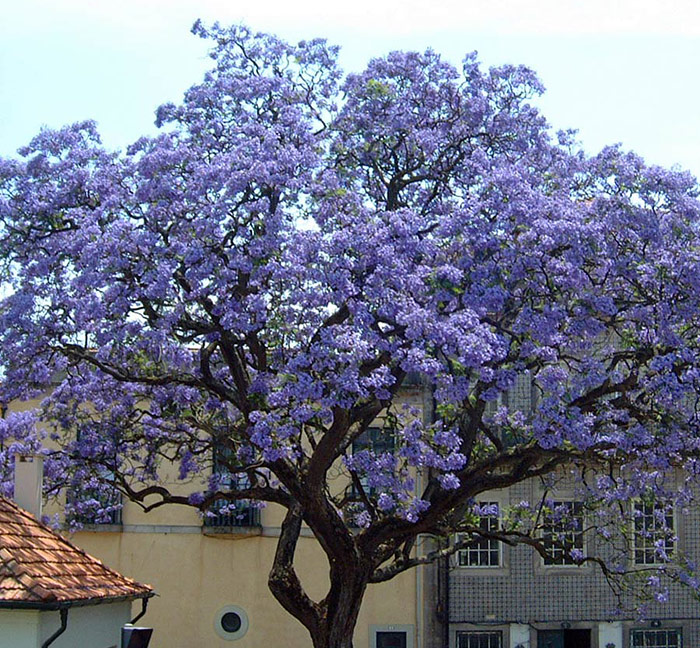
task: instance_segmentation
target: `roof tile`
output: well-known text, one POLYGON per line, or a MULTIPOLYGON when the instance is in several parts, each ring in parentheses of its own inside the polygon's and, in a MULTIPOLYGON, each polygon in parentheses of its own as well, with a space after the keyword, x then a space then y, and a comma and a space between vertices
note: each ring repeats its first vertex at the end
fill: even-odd
POLYGON ((151 587, 132 580, 105 566, 102 562, 86 553, 44 525, 8 499, 0 497, 0 603, 44 604, 49 605, 73 602, 98 601, 115 598, 142 598, 152 596, 153 591, 151 587))

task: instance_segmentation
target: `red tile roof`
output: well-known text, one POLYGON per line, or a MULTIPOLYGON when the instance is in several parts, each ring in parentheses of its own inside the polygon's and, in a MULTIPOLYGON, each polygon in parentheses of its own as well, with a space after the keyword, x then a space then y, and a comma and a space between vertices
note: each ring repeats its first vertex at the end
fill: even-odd
POLYGON ((105 602, 111 599, 130 599, 151 597, 154 593, 151 587, 126 578, 75 546, 43 524, 8 499, 0 497, 0 607, 59 607, 63 605, 86 604, 105 602))

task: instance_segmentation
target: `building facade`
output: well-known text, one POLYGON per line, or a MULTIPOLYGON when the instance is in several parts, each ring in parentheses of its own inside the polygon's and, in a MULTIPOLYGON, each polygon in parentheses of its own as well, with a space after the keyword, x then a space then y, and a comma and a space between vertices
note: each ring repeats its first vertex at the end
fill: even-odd
MULTIPOLYGON (((633 610, 640 602, 613 589, 599 566, 592 563, 577 564, 570 552, 575 548, 585 555, 605 556, 606 546, 582 531, 588 524, 573 481, 562 475, 556 487, 548 496, 555 506, 566 508, 569 520, 578 518, 578 528, 544 520, 536 534, 549 544, 545 558, 526 545, 511 547, 493 540, 479 540, 450 558, 432 566, 424 579, 423 627, 429 631, 423 637, 425 648, 674 648, 700 646, 700 603, 690 588, 679 584, 669 585, 665 602, 644 601, 643 616, 633 610)), ((663 510, 652 502, 639 501, 630 505, 623 514, 629 527, 626 568, 643 579, 651 577, 661 561, 659 547, 670 555, 700 565, 700 512, 695 505, 685 510, 663 510)), ((503 513, 523 502, 541 502, 544 496, 542 481, 529 481, 498 492, 483 493, 478 504, 503 513)), ((494 411, 499 405, 530 413, 536 406, 537 396, 530 379, 520 375, 513 388, 490 407, 494 411)), ((498 530, 500 514, 480 519, 484 530, 498 530)))
MULTIPOLYGON (((700 604, 688 587, 678 584, 668 587, 668 601, 644 603, 644 620, 633 614, 619 614, 620 604, 629 607, 633 602, 617 595, 596 564, 576 565, 554 546, 546 559, 527 546, 509 547, 496 542, 480 541, 439 567, 437 598, 443 603, 448 623, 450 648, 611 648, 631 647, 680 648, 700 645, 700 604)), ((700 514, 695 506, 685 511, 676 511, 668 525, 673 527, 674 537, 664 538, 669 551, 697 562, 700 557, 700 514)), ((652 526, 656 513, 640 503, 634 513, 636 545, 630 553, 628 567, 650 576, 659 554, 649 547, 655 542, 652 526)), ((539 496, 538 484, 524 483, 505 492, 492 494, 488 501, 498 502, 504 508, 539 496)), ((582 533, 570 532, 570 547, 579 543, 584 551, 590 549, 582 533)))
MULTIPOLYGON (((548 560, 526 546, 510 547, 491 541, 478 541, 445 561, 406 572, 388 583, 368 587, 354 639, 356 648, 622 648, 700 646, 700 606, 686 587, 670 587, 668 603, 649 605, 645 621, 616 616, 617 599, 598 566, 572 564, 567 551, 554 547, 548 560)), ((271 567, 284 511, 273 505, 260 510, 245 505, 204 518, 188 507, 164 507, 144 514, 139 507, 125 501, 123 509, 98 524, 90 523, 71 537, 78 545, 128 576, 151 583, 158 596, 151 601, 144 623, 153 627, 159 644, 175 648, 222 648, 233 645, 254 648, 278 644, 295 648, 311 644, 306 630, 280 607, 267 588, 267 575, 271 567)), ((304 528, 298 547, 297 570, 311 598, 322 598, 328 586, 328 571, 324 556, 308 530, 304 528)), ((677 537, 670 549, 700 563, 700 513, 694 509, 674 514, 673 524, 677 537)), ((542 496, 539 483, 523 483, 507 490, 485 494, 481 503, 503 511, 522 501, 535 501, 542 496)), ((497 404, 528 411, 536 405, 536 396, 529 381, 520 377, 512 390, 497 404)), ((405 390, 404 401, 429 413, 431 395, 417 383, 405 390)), ((653 550, 639 542, 630 561, 640 560, 640 567, 653 567, 653 550)), ((550 533, 567 537, 568 548, 587 549, 575 533, 552 526, 550 533)), ((576 507, 575 493, 571 490, 555 494, 560 506, 576 507)), ((419 552, 435 546, 429 537, 418 542, 419 552)), ((638 511, 640 520, 653 519, 655 511, 638 511)), ((482 520, 487 527, 498 524, 498 518, 482 520)))
MULTIPOLYGON (((122 572, 150 583, 159 595, 149 603, 148 613, 142 622, 154 628, 154 641, 169 648, 223 648, 234 645, 243 648, 277 646, 307 648, 311 639, 304 627, 284 610, 268 590, 267 581, 285 511, 273 504, 261 509, 242 504, 233 511, 213 509, 212 515, 203 518, 192 508, 172 506, 156 509, 146 514, 136 505, 125 501, 122 510, 97 524, 88 523, 71 537, 74 542, 122 572)), ((423 581, 425 569, 408 571, 387 583, 372 585, 367 590, 354 637, 355 648, 418 648, 423 645, 423 581)), ((297 551, 296 569, 308 594, 317 601, 325 595, 328 585, 328 568, 325 556, 308 529, 303 528, 297 551)), ((404 388, 402 401, 421 410, 425 407, 426 391, 417 383, 404 388)))
MULTIPOLYGON (((142 623, 154 628, 154 642, 170 648, 223 648, 234 645, 244 648, 259 648, 276 645, 302 648, 310 645, 309 636, 301 624, 284 611, 267 589, 267 578, 273 559, 281 521, 281 512, 269 509, 261 511, 260 524, 249 526, 207 526, 193 511, 172 509, 144 516, 127 504, 124 508, 121 525, 91 525, 72 536, 74 542, 127 575, 135 575, 151 583, 158 595, 150 602, 147 614, 142 623)), ((355 636, 355 647, 360 648, 381 648, 382 633, 403 633, 406 648, 416 645, 414 639, 420 630, 417 623, 417 572, 410 572, 386 584, 371 586, 367 592, 355 636)), ((304 586, 312 597, 323 597, 328 582, 324 556, 311 536, 305 533, 299 541, 297 567, 304 586)))

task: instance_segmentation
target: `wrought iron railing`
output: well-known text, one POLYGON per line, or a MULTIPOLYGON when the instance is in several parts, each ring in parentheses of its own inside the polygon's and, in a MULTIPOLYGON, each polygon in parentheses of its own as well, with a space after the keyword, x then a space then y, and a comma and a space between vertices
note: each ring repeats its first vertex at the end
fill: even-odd
MULTIPOLYGON (((122 499, 121 493, 115 491, 112 493, 99 492, 94 494, 94 498, 99 502, 102 508, 107 508, 112 506, 117 507, 100 514, 90 512, 76 513, 73 514, 73 519, 77 522, 83 525, 119 525, 123 524, 121 507, 122 499)), ((79 496, 75 494, 69 494, 69 497, 85 499, 84 493, 79 496)))
POLYGON ((209 527, 251 527, 260 526, 260 510, 252 505, 245 503, 236 503, 232 506, 230 502, 226 500, 217 500, 213 504, 209 511, 204 517, 204 526, 209 527))

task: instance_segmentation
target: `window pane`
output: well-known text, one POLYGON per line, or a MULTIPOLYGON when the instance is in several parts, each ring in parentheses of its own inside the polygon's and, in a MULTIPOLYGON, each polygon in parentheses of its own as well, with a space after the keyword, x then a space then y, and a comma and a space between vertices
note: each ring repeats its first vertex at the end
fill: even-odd
POLYGON ((674 552, 675 544, 674 517, 673 512, 666 503, 657 501, 638 501, 633 504, 634 548, 634 564, 650 565, 662 563, 674 552))
POLYGON ((552 512, 545 517, 543 522, 542 537, 546 553, 544 561, 545 565, 574 565, 578 562, 572 557, 571 552, 575 550, 582 552, 584 544, 583 537, 583 527, 584 519, 582 502, 560 501, 552 503, 552 512))
POLYGON ((632 648, 679 648, 681 645, 681 629, 674 629, 652 630, 640 629, 631 631, 632 648))
MULTIPOLYGON (((501 563, 501 549, 499 541, 493 539, 483 538, 473 540, 465 549, 458 551, 457 561, 459 566, 484 567, 498 567, 501 563)), ((487 532, 496 532, 499 528, 499 518, 497 514, 480 517, 479 527, 487 532)), ((490 508, 498 510, 498 502, 477 502, 480 508, 490 508)), ((490 648, 487 644, 485 648, 490 648)))
POLYGON ((502 632, 491 632, 476 631, 472 632, 457 632, 457 648, 502 648, 502 632))

